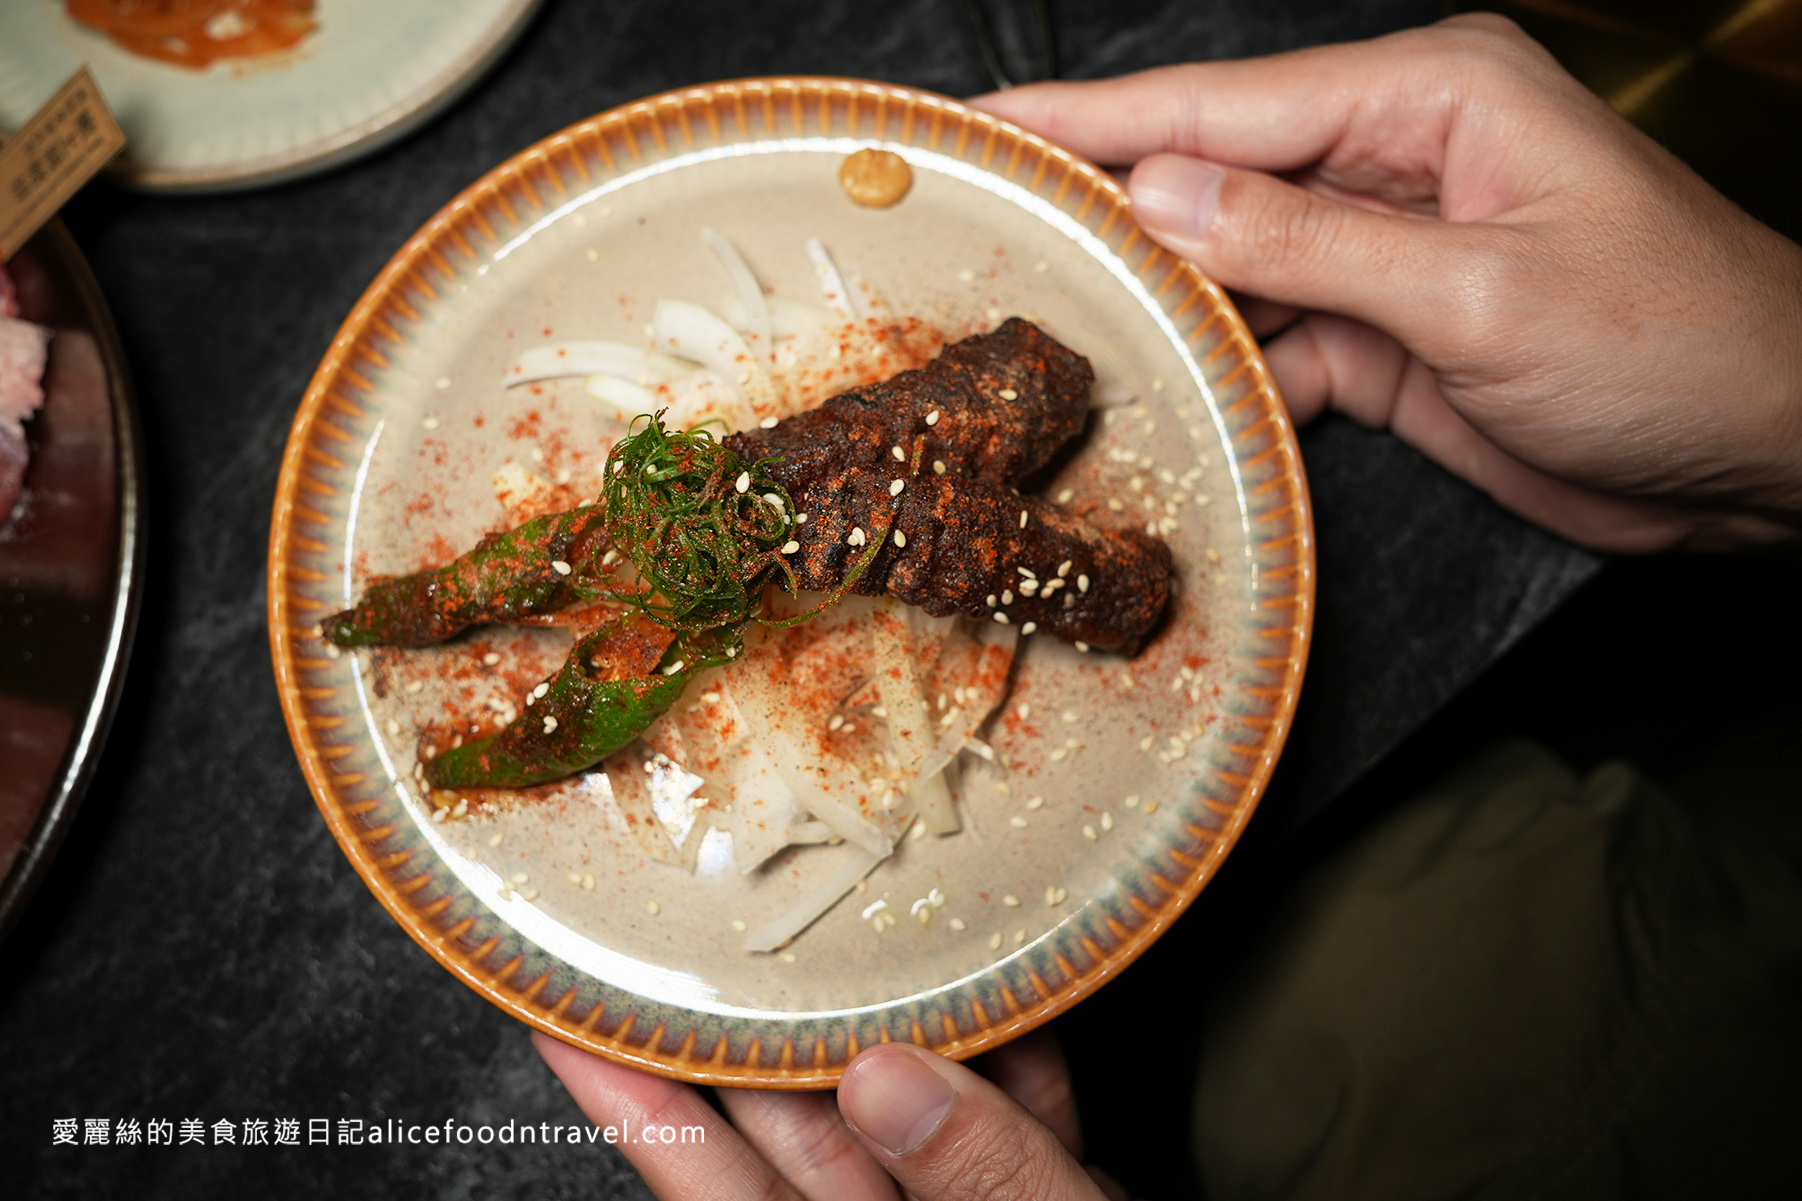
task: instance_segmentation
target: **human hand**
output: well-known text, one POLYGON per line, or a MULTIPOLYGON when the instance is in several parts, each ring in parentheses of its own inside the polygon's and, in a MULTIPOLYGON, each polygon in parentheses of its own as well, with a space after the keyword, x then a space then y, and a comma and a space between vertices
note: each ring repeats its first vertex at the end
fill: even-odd
POLYGON ((1525 517, 1594 548, 1633 551, 1794 541, 1802 531, 1802 249, 1750 218, 1583 88, 1509 21, 1475 14, 1363 43, 1321 47, 1262 59, 1169 67, 1108 81, 1025 86, 972 102, 1109 166, 1134 165, 1129 186, 1137 219, 1154 239, 1247 298, 1246 319, 1259 337, 1290 327, 1265 348, 1270 368, 1298 423, 1330 408, 1397 435, 1525 517))
POLYGON ((882 1044, 864 1051, 849 1064, 836 1095, 828 1092, 778 1092, 723 1088, 716 1091, 725 1117, 708 1105, 697 1089, 613 1063, 537 1032, 534 1045, 596 1127, 642 1132, 648 1127, 700 1127, 699 1141, 641 1141, 637 1132, 617 1144, 656 1195, 666 1201, 764 1201, 799 1197, 814 1201, 894 1201, 901 1193, 922 1201, 1126 1201, 1123 1189, 1079 1167, 1082 1140, 1062 1054, 1049 1032, 1039 1030, 977 1060, 990 1078, 909 1043, 882 1044))

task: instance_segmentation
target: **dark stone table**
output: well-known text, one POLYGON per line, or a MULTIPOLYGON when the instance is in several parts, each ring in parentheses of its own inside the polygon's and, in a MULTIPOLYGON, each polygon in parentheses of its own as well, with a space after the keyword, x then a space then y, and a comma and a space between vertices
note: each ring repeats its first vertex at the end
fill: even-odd
MULTIPOLYGON (((552 0, 491 76, 427 129, 370 159, 310 180, 249 194, 179 199, 91 188, 64 214, 111 300, 134 369, 149 446, 150 572, 137 646, 111 742, 69 840, 0 958, 0 1150, 8 1196, 646 1196, 623 1159, 605 1146, 486 1149, 209 1146, 51 1146, 54 1118, 293 1119, 500 1122, 580 1121, 578 1112, 532 1051, 524 1030, 455 981, 407 939, 370 897, 320 822, 288 744, 273 685, 265 634, 264 555, 278 459, 305 382, 358 295, 410 232, 489 166, 564 125, 624 101, 690 82, 776 72, 832 73, 892 80, 962 96, 989 86, 965 8, 958 0, 915 0, 878 7, 837 0, 713 6, 552 0)), ((1596 558, 1524 525, 1387 437, 1328 421, 1301 436, 1319 522, 1320 600, 1313 661, 1287 757, 1251 833, 1265 855, 1432 713, 1596 569, 1596 558)), ((1107 7, 1054 4, 1063 74, 1091 78, 1187 59, 1250 54, 1375 33, 1435 18, 1433 0, 1119 0, 1107 7)), ((1135 967, 1103 993, 1122 1004, 1144 978, 1135 967)), ((1134 1147, 1094 1147, 1099 1159, 1131 1157, 1134 1147)), ((1081 1009, 1059 1024, 1079 1038, 1081 1009)))

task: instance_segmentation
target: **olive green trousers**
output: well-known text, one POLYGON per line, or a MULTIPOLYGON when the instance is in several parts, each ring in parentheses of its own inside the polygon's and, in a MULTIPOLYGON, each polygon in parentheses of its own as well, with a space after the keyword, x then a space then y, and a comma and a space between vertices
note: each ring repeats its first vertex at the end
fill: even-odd
MULTIPOLYGON (((1709 772, 1666 790, 1619 761, 1583 777, 1532 743, 1502 743, 1378 822, 1310 871, 1285 900, 1257 954, 1221 993, 1210 1012, 1195 1100, 1192 1147, 1212 1201, 1272 1198, 1745 1198, 1802 1196, 1802 800, 1789 773, 1709 772)), ((1759 755, 1802 759, 1802 732, 1777 731, 1759 755)))

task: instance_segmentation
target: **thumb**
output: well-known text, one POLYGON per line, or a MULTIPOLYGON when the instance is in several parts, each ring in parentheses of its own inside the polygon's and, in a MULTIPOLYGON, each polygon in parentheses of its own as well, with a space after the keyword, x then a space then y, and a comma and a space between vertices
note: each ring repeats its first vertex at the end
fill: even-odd
POLYGON ((865 1051, 849 1065, 839 1084, 838 1101, 843 1116, 886 1170, 919 1201, 1105 1201, 1105 1195, 1052 1132, 998 1088, 963 1066, 911 1044, 889 1043, 865 1051))
POLYGON ((1460 315, 1477 316, 1482 303, 1481 232, 1473 225, 1374 213, 1257 172, 1230 168, 1182 155, 1158 154, 1141 160, 1130 175, 1134 217, 1151 237, 1229 289, 1275 302, 1357 318, 1386 331, 1425 357, 1467 331, 1460 315))

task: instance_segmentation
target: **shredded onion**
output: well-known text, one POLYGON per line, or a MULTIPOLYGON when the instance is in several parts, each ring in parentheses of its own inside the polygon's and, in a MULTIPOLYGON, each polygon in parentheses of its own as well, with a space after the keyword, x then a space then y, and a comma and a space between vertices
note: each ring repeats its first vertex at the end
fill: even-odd
POLYGON ((504 375, 503 385, 508 387, 555 378, 582 376, 603 372, 630 380, 643 378, 653 371, 652 356, 643 348, 611 341, 578 341, 535 347, 522 353, 519 359, 504 375))
POLYGON ((710 226, 702 230, 702 238, 724 267, 738 292, 746 320, 745 330, 762 355, 769 355, 773 347, 771 316, 761 286, 735 246, 710 226))
POLYGON ((814 267, 824 302, 827 306, 849 320, 857 320, 854 302, 848 289, 832 258, 817 238, 809 238, 805 244, 806 252, 814 267))

